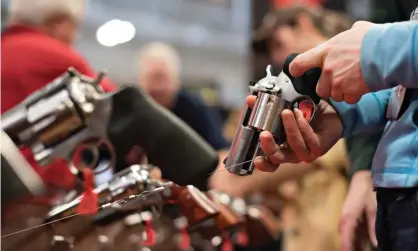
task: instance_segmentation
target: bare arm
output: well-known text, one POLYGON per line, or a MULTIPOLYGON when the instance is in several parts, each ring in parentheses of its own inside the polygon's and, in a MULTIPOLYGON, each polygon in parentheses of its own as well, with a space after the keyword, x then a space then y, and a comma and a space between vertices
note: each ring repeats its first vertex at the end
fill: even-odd
MULTIPOLYGON (((210 187, 213 189, 225 192, 233 196, 242 197, 255 192, 276 192, 278 188, 278 185, 286 181, 300 178, 311 171, 315 170, 317 165, 312 163, 302 163, 298 164, 284 164, 280 166, 276 172, 272 173, 263 172, 255 170, 253 174, 249 176, 240 177, 230 173, 227 171, 218 171, 213 174, 210 181, 210 187)), ((224 169, 224 167, 219 166, 218 170, 224 169)))
POLYGON ((282 164, 274 173, 262 172, 257 170, 250 176, 245 177, 241 177, 242 181, 239 182, 239 186, 244 194, 250 194, 256 192, 277 192, 278 186, 286 181, 300 179, 305 175, 315 170, 319 167, 316 163, 301 163, 297 164, 282 164))
MULTIPOLYGON (((339 141, 328 153, 319 159, 312 163, 287 164, 283 164, 273 173, 257 171, 256 169, 252 175, 243 177, 237 176, 226 171, 218 171, 213 174, 210 181, 210 185, 212 189, 223 191, 231 195, 243 197, 254 192, 276 192, 279 184, 283 183, 290 180, 300 179, 305 175, 320 168, 335 168, 343 166, 346 166, 346 162, 345 149, 343 141, 339 141)), ((225 169, 221 163, 217 170, 225 169)))

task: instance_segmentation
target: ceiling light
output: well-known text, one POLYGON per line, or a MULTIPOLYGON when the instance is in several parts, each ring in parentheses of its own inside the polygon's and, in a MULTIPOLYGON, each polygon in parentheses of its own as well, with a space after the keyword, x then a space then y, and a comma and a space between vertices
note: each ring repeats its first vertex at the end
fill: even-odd
POLYGON ((98 28, 96 34, 96 38, 98 42, 102 45, 107 47, 111 47, 131 41, 135 36, 136 30, 133 24, 127 21, 117 20, 119 19, 114 19, 107 22, 98 28))

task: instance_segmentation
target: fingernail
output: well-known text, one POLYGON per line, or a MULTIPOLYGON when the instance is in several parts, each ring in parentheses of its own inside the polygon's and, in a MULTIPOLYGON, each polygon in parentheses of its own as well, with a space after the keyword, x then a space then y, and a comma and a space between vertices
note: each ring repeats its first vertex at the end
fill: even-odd
POLYGON ((293 110, 294 114, 298 116, 302 114, 302 113, 298 108, 294 108, 293 110))
POLYGON ((257 157, 254 159, 254 163, 261 163, 262 162, 264 157, 257 157))
POLYGON ((289 67, 289 71, 292 76, 296 76, 298 73, 298 57, 297 57, 290 63, 289 67))

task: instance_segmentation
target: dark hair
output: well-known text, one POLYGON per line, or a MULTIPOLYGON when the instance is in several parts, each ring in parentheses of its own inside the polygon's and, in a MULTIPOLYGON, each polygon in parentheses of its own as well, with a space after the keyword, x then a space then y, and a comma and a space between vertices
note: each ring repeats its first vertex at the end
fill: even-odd
POLYGON ((344 13, 339 12, 335 11, 318 8, 314 8, 298 5, 293 6, 279 9, 274 13, 275 17, 275 30, 281 26, 286 26, 297 27, 297 19, 299 15, 304 14, 311 18, 313 24, 318 30, 323 35, 327 37, 332 37, 342 32, 351 28, 353 22, 349 16, 344 13))

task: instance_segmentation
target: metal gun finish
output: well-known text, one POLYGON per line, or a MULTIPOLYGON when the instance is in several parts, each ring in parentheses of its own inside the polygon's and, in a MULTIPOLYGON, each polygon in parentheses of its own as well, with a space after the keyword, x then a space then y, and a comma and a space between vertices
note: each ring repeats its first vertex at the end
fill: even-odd
POLYGON ((286 141, 286 137, 281 118, 281 112, 286 109, 298 108, 302 102, 308 102, 312 108, 309 120, 312 120, 317 106, 320 100, 315 91, 316 85, 321 73, 320 69, 316 68, 309 71, 300 77, 294 78, 289 72, 289 64, 297 55, 290 55, 286 60, 283 70, 280 74, 275 75, 271 65, 266 68, 267 76, 257 82, 250 83, 250 91, 249 95, 253 95, 257 97, 254 107, 244 106, 238 127, 231 146, 229 154, 225 161, 225 166, 230 172, 240 176, 253 174, 254 166, 254 160, 257 156, 261 156, 265 155, 262 150, 259 143, 259 136, 262 131, 270 131, 275 137, 276 143, 280 145, 286 141))

